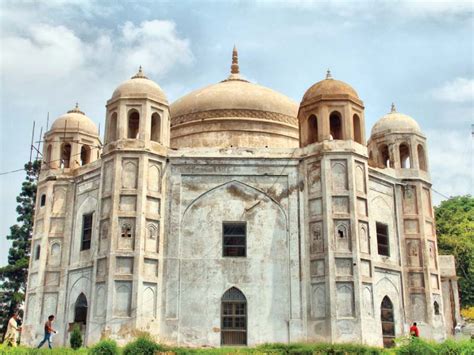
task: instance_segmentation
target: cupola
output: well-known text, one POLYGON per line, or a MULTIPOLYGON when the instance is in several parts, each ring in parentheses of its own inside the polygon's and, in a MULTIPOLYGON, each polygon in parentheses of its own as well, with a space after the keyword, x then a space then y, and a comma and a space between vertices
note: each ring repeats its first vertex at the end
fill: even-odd
POLYGON ((153 81, 146 76, 140 65, 138 72, 128 80, 119 85, 114 91, 111 98, 107 103, 106 130, 104 152, 108 152, 112 149, 120 148, 159 149, 161 147, 169 145, 169 113, 168 102, 165 94, 158 84, 153 81), (120 141, 124 144, 115 144, 120 141))
POLYGON ((350 85, 342 81, 334 79, 329 69, 325 79, 318 82, 310 87, 305 93, 301 102, 298 115, 300 134, 300 146, 304 147, 308 145, 326 140, 351 140, 363 145, 365 145, 365 137, 364 106, 357 93, 350 85))
POLYGON ((101 143, 98 134, 98 129, 94 122, 82 112, 77 103, 75 107, 56 119, 53 123, 49 131, 45 134, 44 139, 43 170, 56 169, 74 169, 92 162, 98 159, 101 148, 101 143))
POLYGON ((406 169, 418 169, 424 171, 428 171, 426 152, 426 138, 422 132, 418 123, 411 117, 405 114, 398 112, 393 102, 390 112, 381 117, 373 126, 368 144, 369 154, 369 163, 374 167, 383 168, 406 169))

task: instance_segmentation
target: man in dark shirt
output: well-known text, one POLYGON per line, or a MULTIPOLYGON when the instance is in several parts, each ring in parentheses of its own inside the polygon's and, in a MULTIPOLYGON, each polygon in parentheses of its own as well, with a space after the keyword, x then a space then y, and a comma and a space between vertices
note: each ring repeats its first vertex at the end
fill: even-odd
POLYGON ((54 315, 50 315, 44 325, 44 329, 45 333, 44 338, 40 343, 37 348, 39 348, 43 346, 46 341, 48 341, 48 346, 51 350, 52 348, 52 335, 53 333, 57 333, 57 331, 52 328, 52 324, 54 320, 55 316, 54 315))

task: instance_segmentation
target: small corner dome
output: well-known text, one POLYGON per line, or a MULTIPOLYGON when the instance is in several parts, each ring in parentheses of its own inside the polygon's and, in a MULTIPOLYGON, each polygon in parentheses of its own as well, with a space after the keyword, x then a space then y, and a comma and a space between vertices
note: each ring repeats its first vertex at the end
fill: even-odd
POLYGON ((378 135, 384 133, 415 133, 422 134, 419 124, 411 117, 407 115, 397 112, 394 104, 392 104, 391 112, 385 115, 378 120, 373 127, 371 131, 371 136, 378 135))
POLYGON ((303 97, 303 101, 307 101, 324 96, 342 96, 340 95, 348 96, 359 99, 357 92, 348 84, 342 81, 333 78, 330 71, 328 70, 326 75, 326 79, 320 81, 311 86, 306 92, 303 97))
POLYGON ((76 102, 76 106, 65 114, 57 118, 53 123, 51 127, 50 131, 61 132, 79 132, 88 134, 98 136, 98 130, 96 124, 80 110, 78 105, 76 102))
POLYGON ((128 80, 125 81, 118 86, 113 93, 111 100, 119 98, 143 98, 149 97, 157 100, 163 102, 168 103, 166 96, 164 92, 158 84, 151 80, 147 78, 143 72, 141 65, 138 72, 128 80))

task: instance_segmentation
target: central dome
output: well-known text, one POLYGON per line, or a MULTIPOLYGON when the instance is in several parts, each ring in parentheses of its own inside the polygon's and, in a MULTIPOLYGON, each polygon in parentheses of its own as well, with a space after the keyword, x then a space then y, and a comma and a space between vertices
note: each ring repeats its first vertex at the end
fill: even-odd
POLYGON ((226 80, 195 91, 179 99, 170 106, 171 120, 171 146, 175 148, 193 147, 298 147, 298 140, 297 103, 285 96, 268 88, 252 83, 242 78, 239 74, 237 52, 234 47, 231 74, 226 80))

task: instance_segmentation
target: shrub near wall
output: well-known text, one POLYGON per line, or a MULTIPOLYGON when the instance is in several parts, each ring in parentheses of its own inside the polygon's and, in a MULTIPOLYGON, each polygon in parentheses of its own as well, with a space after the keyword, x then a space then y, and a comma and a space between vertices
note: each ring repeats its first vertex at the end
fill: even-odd
POLYGON ((140 337, 125 346, 123 350, 123 355, 153 355, 157 352, 167 350, 162 346, 153 341, 150 337, 140 337))
POLYGON ((116 342, 113 340, 107 339, 99 342, 94 345, 89 351, 89 355, 118 355, 119 353, 119 349, 116 342))

